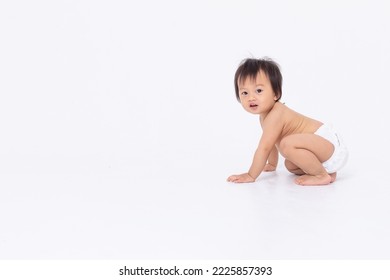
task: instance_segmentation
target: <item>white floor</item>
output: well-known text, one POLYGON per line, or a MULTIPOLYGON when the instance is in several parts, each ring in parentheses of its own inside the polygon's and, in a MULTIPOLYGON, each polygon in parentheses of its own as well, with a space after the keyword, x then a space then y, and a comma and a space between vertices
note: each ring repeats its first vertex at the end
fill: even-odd
POLYGON ((163 163, 169 158, 156 158, 154 164, 147 164, 139 159, 99 159, 89 162, 82 159, 63 159, 62 164, 58 159, 40 160, 42 167, 19 163, 24 173, 16 174, 9 173, 0 175, 0 259, 248 259, 365 259, 390 257, 390 189, 384 181, 386 169, 366 173, 355 164, 363 159, 352 155, 350 162, 334 184, 324 187, 302 187, 292 184, 293 178, 281 165, 276 173, 263 174, 258 182, 245 185, 235 185, 224 181, 231 171, 226 169, 238 163, 220 160, 222 149, 216 148, 213 153, 211 149, 205 154, 172 150, 171 161, 163 163), (187 158, 192 160, 189 167, 187 158))

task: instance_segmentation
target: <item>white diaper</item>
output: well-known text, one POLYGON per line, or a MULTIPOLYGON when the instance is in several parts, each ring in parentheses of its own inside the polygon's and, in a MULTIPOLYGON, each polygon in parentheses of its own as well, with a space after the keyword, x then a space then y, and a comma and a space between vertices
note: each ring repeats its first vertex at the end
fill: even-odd
POLYGON ((348 151, 344 143, 338 134, 336 133, 331 125, 323 124, 315 133, 315 134, 324 138, 330 142, 334 145, 334 152, 330 158, 326 161, 322 163, 326 171, 330 174, 336 172, 342 168, 346 163, 348 159, 348 151))

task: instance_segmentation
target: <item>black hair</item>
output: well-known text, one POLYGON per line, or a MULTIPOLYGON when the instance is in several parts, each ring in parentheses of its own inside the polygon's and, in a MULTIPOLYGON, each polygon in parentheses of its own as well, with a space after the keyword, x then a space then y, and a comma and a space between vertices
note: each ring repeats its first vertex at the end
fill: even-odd
POLYGON ((247 78, 256 79, 256 77, 260 71, 263 71, 270 81, 272 89, 276 97, 278 102, 282 96, 282 81, 283 79, 278 64, 269 58, 253 59, 255 58, 249 58, 242 61, 240 65, 236 71, 234 79, 235 92, 237 100, 240 102, 238 84, 241 81, 243 81, 247 78))

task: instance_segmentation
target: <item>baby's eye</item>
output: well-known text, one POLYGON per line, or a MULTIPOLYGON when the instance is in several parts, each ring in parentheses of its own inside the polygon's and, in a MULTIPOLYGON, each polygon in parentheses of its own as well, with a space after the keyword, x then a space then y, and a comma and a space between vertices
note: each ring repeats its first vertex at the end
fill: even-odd
POLYGON ((241 95, 245 95, 244 96, 248 94, 248 93, 244 91, 245 92, 241 92, 241 95))
POLYGON ((256 91, 259 95, 263 90, 261 89, 256 89, 256 91))

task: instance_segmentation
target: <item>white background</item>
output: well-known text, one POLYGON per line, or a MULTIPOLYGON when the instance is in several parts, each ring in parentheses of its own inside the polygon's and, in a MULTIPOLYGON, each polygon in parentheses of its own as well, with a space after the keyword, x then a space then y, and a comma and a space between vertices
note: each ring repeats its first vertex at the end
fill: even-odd
POLYGON ((1 1, 0 6, 0 259, 257 259, 390 258, 389 184, 388 179, 389 154, 388 67, 390 62, 389 9, 386 1, 129 1, 1 1), (284 77, 283 102, 293 109, 321 121, 334 123, 350 149, 350 160, 333 185, 324 187, 299 187, 293 184, 294 177, 285 171, 282 161, 276 173, 262 174, 256 184, 236 185, 224 182, 229 175, 247 171, 261 133, 257 118, 245 112, 235 100, 233 84, 234 71, 243 58, 252 57, 272 57, 279 63, 284 77))

